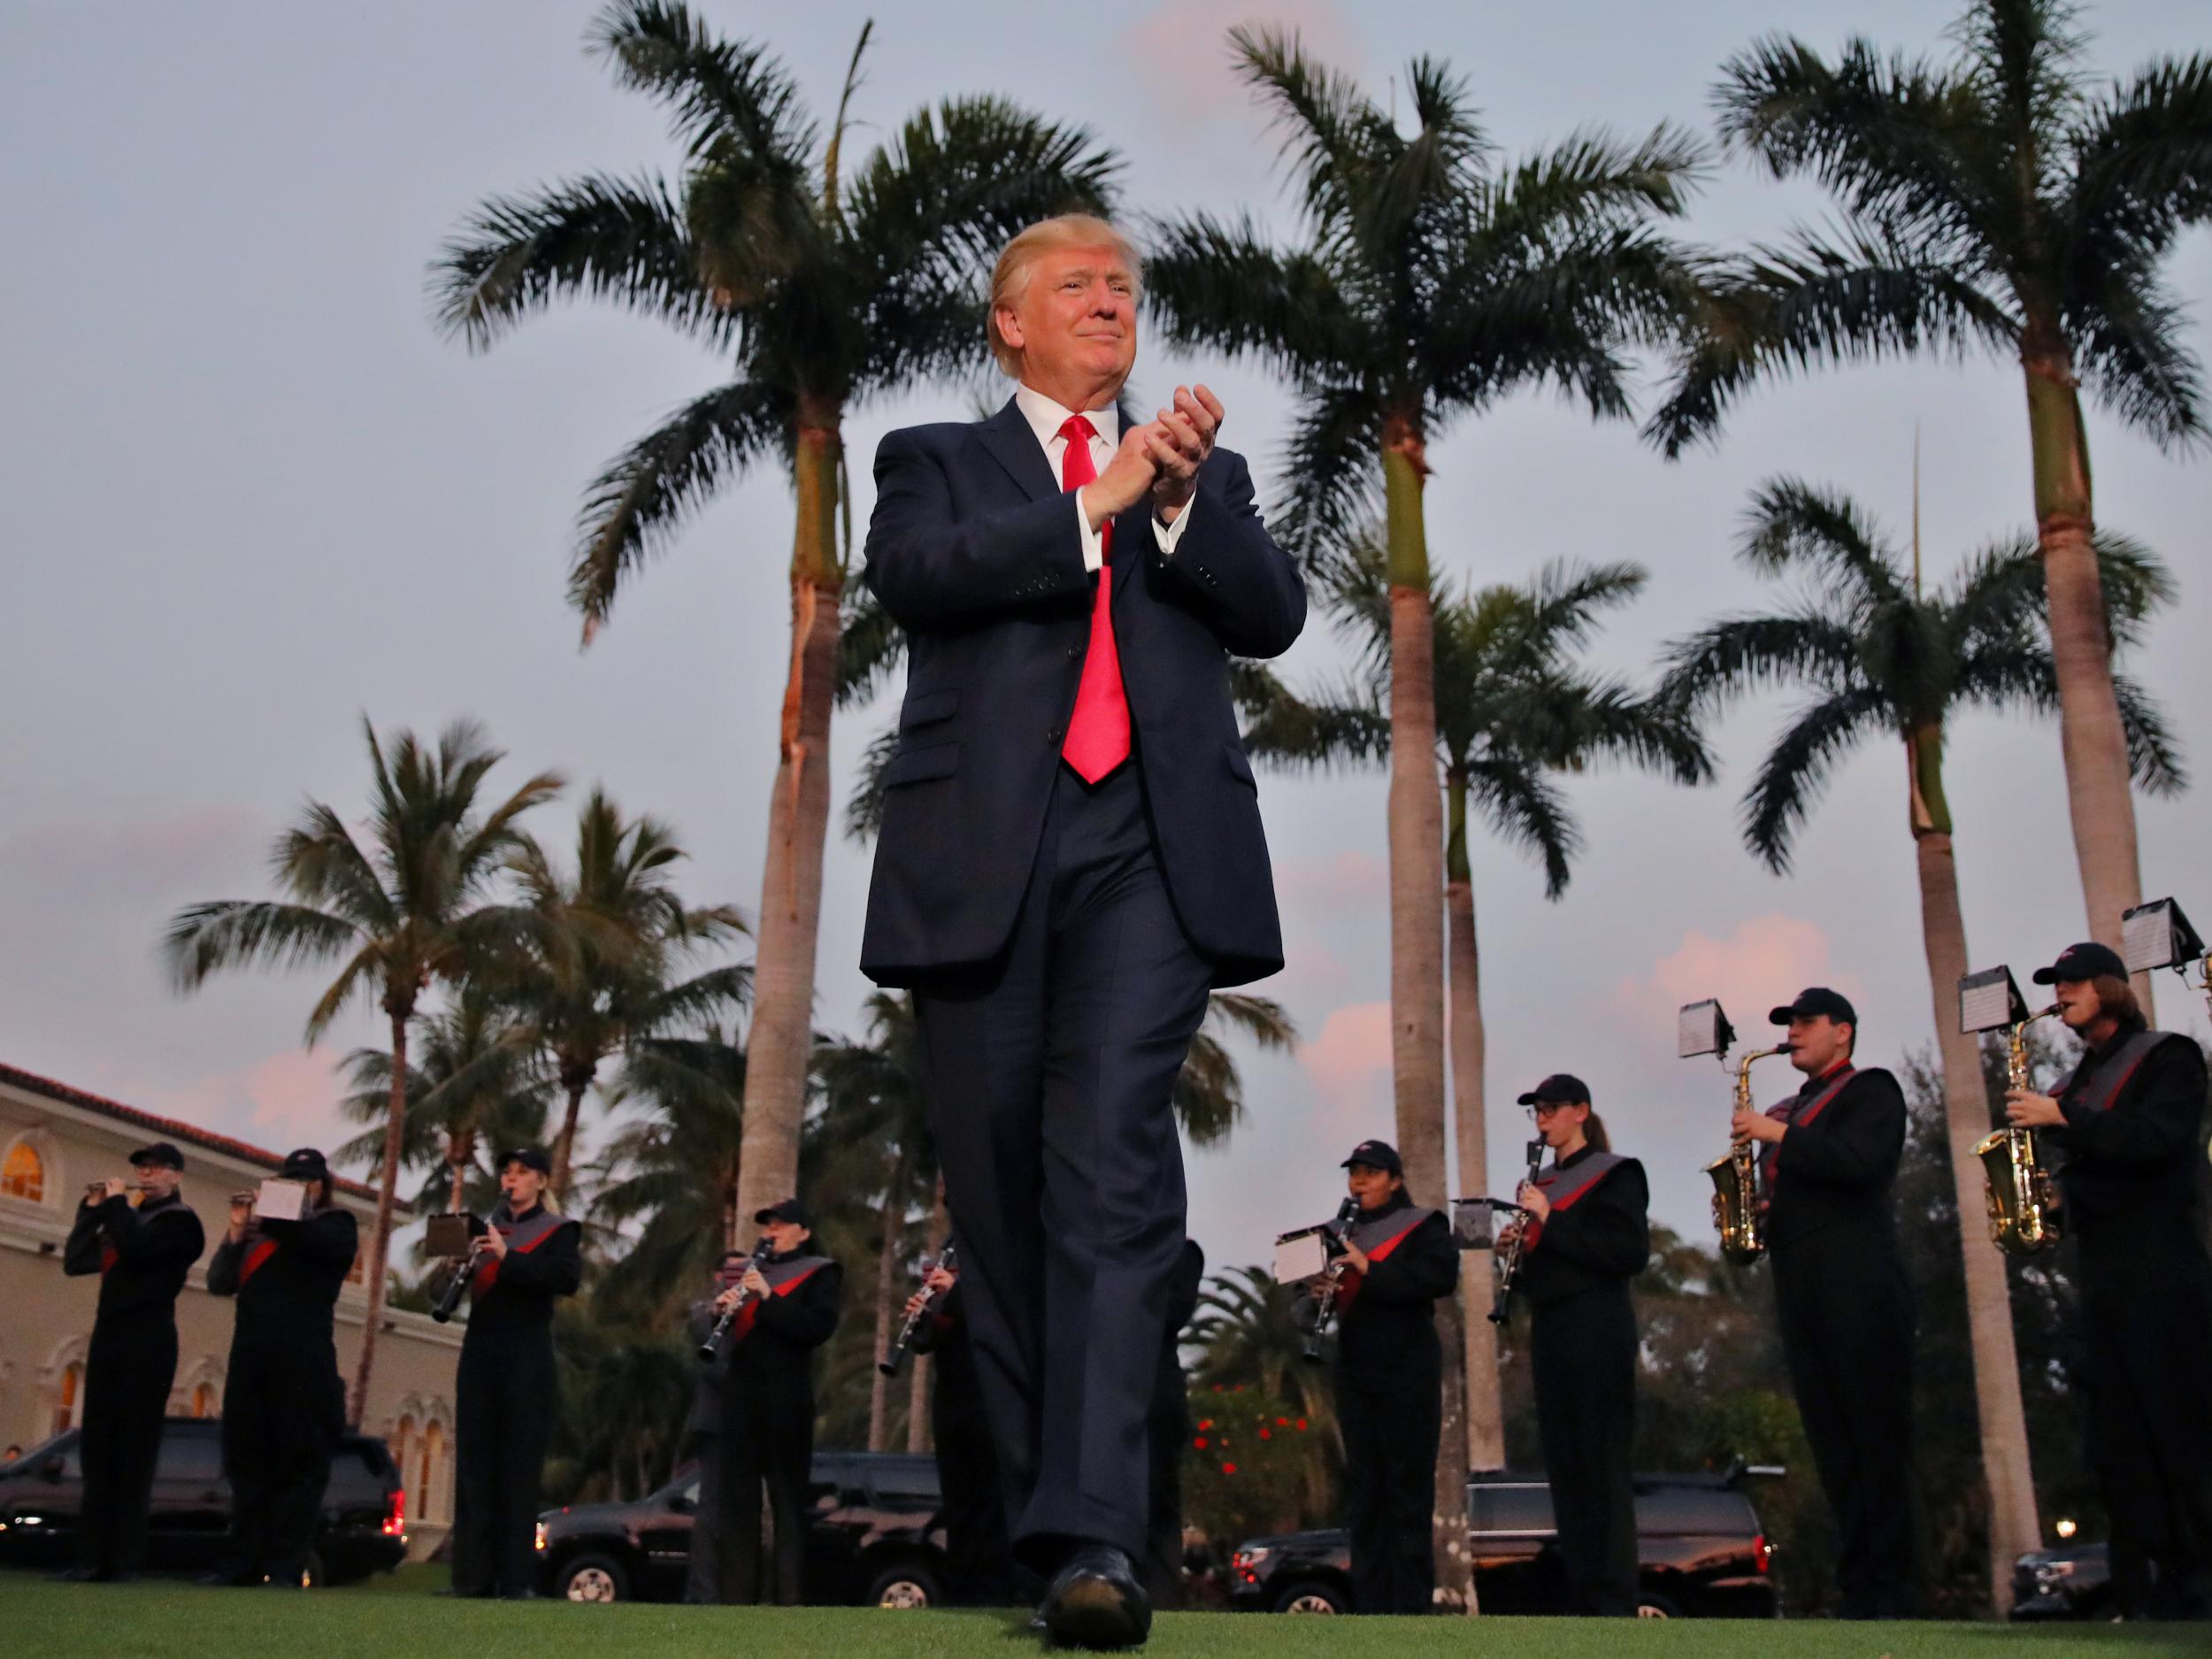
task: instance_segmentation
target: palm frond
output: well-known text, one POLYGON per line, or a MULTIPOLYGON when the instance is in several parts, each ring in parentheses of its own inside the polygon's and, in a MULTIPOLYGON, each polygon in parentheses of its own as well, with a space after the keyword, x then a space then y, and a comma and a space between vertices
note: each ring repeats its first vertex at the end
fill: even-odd
POLYGON ((1584 844, 1578 825, 1563 794, 1546 780, 1540 762, 1502 751, 1471 763, 1466 769, 1469 794, 1495 833, 1537 854, 1545 870, 1547 898, 1557 899, 1570 881, 1572 858, 1584 844))
POLYGON ((1859 673, 1855 640, 1849 631, 1822 612, 1805 609, 1793 613, 1743 616, 1722 619, 1667 645, 1662 653, 1666 670, 1658 695, 1664 701, 1688 709, 1719 709, 1737 696, 1776 684, 1794 681, 1837 687, 1851 684, 1859 673))
POLYGON ((1388 711, 1358 686, 1344 686, 1313 698, 1302 697, 1270 670, 1250 664, 1237 677, 1236 691, 1246 749, 1254 759, 1273 765, 1294 769, 1363 768, 1379 764, 1388 753, 1390 733, 1388 711))
POLYGON ((217 971, 251 964, 285 970, 329 961, 361 946, 364 935, 352 922, 304 906, 257 901, 219 901, 188 905, 179 911, 165 931, 162 947, 174 984, 180 990, 196 990, 217 971))
POLYGON ((848 584, 840 600, 844 612, 840 626, 836 677, 836 705, 849 711, 871 703, 887 683, 904 664, 906 653, 905 633, 864 582, 848 584))
POLYGON ((1171 342, 1184 349, 1253 355, 1301 387, 1341 373, 1341 365, 1378 360, 1381 353, 1327 265, 1307 251, 1279 251, 1269 244, 1248 216, 1232 221, 1201 213, 1152 226, 1144 280, 1147 305, 1171 342))
POLYGON ((672 107, 675 132, 695 161, 732 147, 747 159, 798 180, 810 179, 816 134, 788 73, 760 48, 718 39, 680 0, 618 0, 596 19, 589 38, 592 48, 611 64, 618 84, 651 95, 672 107))
POLYGON ((1780 477, 1760 485, 1745 513, 1738 547, 1739 560, 1755 571, 1771 575, 1809 565, 1819 575, 1829 592, 1860 611, 1901 603, 1909 598, 1899 559, 1886 545, 1880 526, 1849 495, 1793 477, 1780 477))
POLYGON ((1747 846, 1778 874, 1790 869, 1793 837, 1824 789, 1832 768, 1849 749, 1889 717, 1888 699, 1873 687, 1857 687, 1821 697, 1801 710, 1770 749, 1743 803, 1743 834, 1747 846))
POLYGON ((2140 685, 2127 675, 2114 676, 2115 695, 2128 741, 2131 773, 2138 786, 2150 795, 2168 798, 2184 792, 2188 781, 2177 743, 2157 705, 2140 685))
POLYGON ((844 832, 848 839, 862 845, 872 841, 880 830, 887 793, 884 776, 899 747, 899 733, 895 724, 876 733, 864 749, 846 812, 844 832))

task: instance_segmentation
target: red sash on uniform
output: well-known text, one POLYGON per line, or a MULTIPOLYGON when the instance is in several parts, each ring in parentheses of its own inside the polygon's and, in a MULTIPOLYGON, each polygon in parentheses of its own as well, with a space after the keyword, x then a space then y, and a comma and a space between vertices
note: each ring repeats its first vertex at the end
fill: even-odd
MULTIPOLYGON (((1532 1184, 1548 1198, 1552 1212, 1564 1211, 1595 1187, 1600 1180, 1624 1160, 1622 1156, 1597 1150, 1570 1171, 1563 1171, 1556 1163, 1540 1172, 1532 1184), (1552 1191, 1563 1173, 1577 1178, 1564 1191, 1552 1191)), ((1535 1248, 1544 1230, 1544 1222, 1530 1217, 1525 1226, 1525 1247, 1535 1248)))
MULTIPOLYGON (((1829 1074, 1834 1080, 1809 1102, 1801 1105, 1795 1100, 1766 1109, 1764 1116, 1788 1127, 1811 1125, 1837 1096, 1855 1074, 1855 1064, 1847 1060, 1837 1071, 1829 1074)), ((1778 1174, 1781 1144, 1778 1142, 1764 1148, 1759 1160, 1767 1201, 1770 1202, 1778 1174)))
MULTIPOLYGON (((1434 1211, 1416 1207, 1371 1222, 1355 1225, 1350 1233, 1350 1241, 1358 1247, 1371 1264, 1385 1260, 1404 1239, 1434 1211)), ((1333 1306, 1340 1318, 1356 1302, 1365 1277, 1358 1269, 1347 1268, 1338 1282, 1333 1306)))
MULTIPOLYGON (((770 1294, 779 1297, 787 1296, 828 1263, 828 1257, 795 1257, 784 1262, 764 1263, 758 1268, 770 1287, 770 1294)), ((728 1336, 733 1344, 742 1341, 752 1332, 762 1302, 758 1299, 749 1300, 738 1310, 728 1336)))
POLYGON ((2070 1081, 2060 1096, 2064 1102, 2095 1111, 2109 1110, 2143 1063, 2170 1033, 2146 1029, 2130 1035, 2098 1066, 2070 1081))
MULTIPOLYGON (((567 1222, 567 1218, 542 1208, 526 1220, 517 1222, 503 1218, 504 1200, 488 1225, 505 1240, 509 1251, 530 1254, 567 1222)), ((501 1264, 501 1258, 488 1252, 472 1273, 471 1297, 480 1299, 495 1286, 501 1264)))
POLYGON ((240 1268, 238 1283, 241 1289, 278 1248, 278 1240, 260 1237, 257 1228, 250 1227, 246 1236, 247 1252, 240 1268))

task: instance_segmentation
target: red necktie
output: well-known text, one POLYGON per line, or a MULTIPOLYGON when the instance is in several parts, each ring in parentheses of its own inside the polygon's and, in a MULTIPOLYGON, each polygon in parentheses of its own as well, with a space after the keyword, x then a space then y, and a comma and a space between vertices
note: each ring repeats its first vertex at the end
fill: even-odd
MULTIPOLYGON (((1131 726, 1111 618, 1112 578, 1110 561, 1113 526, 1110 519, 1101 526, 1102 562, 1091 622, 1090 637, 1071 722, 1062 752, 1064 760, 1088 783, 1095 784, 1127 759, 1131 750, 1131 726)), ((1094 428, 1082 415, 1074 415, 1059 430, 1066 443, 1061 469, 1064 491, 1075 491, 1096 479, 1096 470, 1089 448, 1094 428)))

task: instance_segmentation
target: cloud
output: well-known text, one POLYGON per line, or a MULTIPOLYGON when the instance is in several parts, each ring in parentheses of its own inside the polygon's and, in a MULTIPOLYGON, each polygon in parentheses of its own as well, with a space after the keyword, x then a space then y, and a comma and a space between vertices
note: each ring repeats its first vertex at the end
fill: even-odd
POLYGON ((1748 1039, 1764 1029, 1766 1011, 1808 985, 1827 984, 1860 1001, 1865 993, 1859 975, 1832 971, 1830 935, 1816 923, 1783 914, 1772 913, 1746 919, 1723 940, 1691 929, 1674 950, 1659 959, 1647 975, 1623 978, 1614 994, 1615 1008, 1641 1029, 1672 1032, 1678 1007, 1709 997, 1717 998, 1741 1035, 1748 1039))
POLYGON ((1257 116, 1249 90, 1235 78, 1226 36, 1232 27, 1257 25, 1298 36, 1309 55, 1336 68, 1356 73, 1364 60, 1363 46, 1347 11, 1331 0, 1228 0, 1228 4, 1192 4, 1190 0, 1166 0, 1124 28, 1115 42, 1118 55, 1134 64, 1148 101, 1159 114, 1182 123, 1215 120, 1230 114, 1257 116))
POLYGON ((182 1081, 105 1075, 86 1085, 132 1106, 280 1152, 310 1143, 328 1150, 355 1132, 343 1119, 336 1105, 343 1091, 334 1049, 283 1050, 242 1068, 204 1074, 182 1081))
POLYGON ((1278 897, 1284 910, 1302 914, 1357 912, 1371 915, 1387 899, 1387 868, 1383 859, 1359 850, 1346 850, 1326 859, 1286 859, 1275 867, 1278 897))
POLYGON ((1310 1075, 1322 1103, 1321 1125, 1325 1134, 1333 1126, 1350 1134, 1367 1130, 1378 1113, 1386 1128, 1390 1122, 1390 1087, 1392 1056, 1390 1006, 1386 1001, 1340 1006, 1330 1013, 1317 1036, 1298 1047, 1298 1058, 1310 1075))

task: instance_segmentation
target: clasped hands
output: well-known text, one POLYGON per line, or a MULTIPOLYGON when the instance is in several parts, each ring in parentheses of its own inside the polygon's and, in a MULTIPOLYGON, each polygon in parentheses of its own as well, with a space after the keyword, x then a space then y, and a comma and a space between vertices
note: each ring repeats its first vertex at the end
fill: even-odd
POLYGON ((1114 457, 1094 480, 1081 488, 1081 502, 1087 519, 1094 530, 1149 495, 1162 521, 1171 524, 1194 495, 1197 472, 1210 453, 1225 410, 1211 391, 1203 385, 1176 388, 1171 408, 1160 410, 1153 420, 1135 425, 1124 433, 1114 457))

